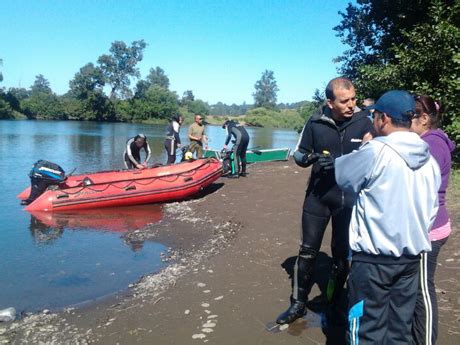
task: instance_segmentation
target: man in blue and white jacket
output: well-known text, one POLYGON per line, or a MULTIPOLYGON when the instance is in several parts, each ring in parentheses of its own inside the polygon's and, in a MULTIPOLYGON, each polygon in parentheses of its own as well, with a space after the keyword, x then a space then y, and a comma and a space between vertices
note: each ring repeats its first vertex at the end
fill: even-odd
POLYGON ((366 137, 360 149, 335 160, 335 174, 337 183, 342 190, 355 196, 349 232, 349 240, 352 257, 352 263, 348 282, 349 296, 349 340, 351 344, 411 344, 411 322, 415 306, 418 285, 420 253, 431 250, 428 233, 436 216, 438 205, 437 194, 441 181, 439 166, 431 155, 427 144, 414 133, 409 132, 412 117, 415 111, 415 102, 412 96, 404 91, 394 90, 384 94, 373 107, 373 123, 378 136, 374 139, 366 137))

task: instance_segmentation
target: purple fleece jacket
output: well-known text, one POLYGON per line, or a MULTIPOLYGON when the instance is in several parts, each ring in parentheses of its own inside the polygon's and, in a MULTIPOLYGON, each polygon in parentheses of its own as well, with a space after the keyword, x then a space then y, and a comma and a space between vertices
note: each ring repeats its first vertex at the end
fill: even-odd
POLYGON ((441 171, 442 182, 438 193, 439 199, 439 208, 438 213, 432 228, 435 229, 447 223, 449 219, 448 211, 445 205, 445 196, 448 184, 452 162, 451 159, 451 152, 455 149, 455 145, 442 130, 438 129, 430 130, 424 133, 421 137, 429 146, 430 152, 437 162, 441 171))

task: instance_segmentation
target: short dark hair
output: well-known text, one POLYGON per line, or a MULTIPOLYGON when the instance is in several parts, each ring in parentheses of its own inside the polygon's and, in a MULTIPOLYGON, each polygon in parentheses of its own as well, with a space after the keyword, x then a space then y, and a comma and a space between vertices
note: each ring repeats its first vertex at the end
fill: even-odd
POLYGON ((389 115, 376 110, 375 110, 373 114, 373 116, 377 116, 381 117, 383 115, 389 117, 391 122, 394 127, 403 128, 407 128, 408 130, 411 126, 411 116, 408 115, 407 120, 397 119, 394 118, 390 116, 389 115))
POLYGON ((335 100, 334 90, 335 88, 339 88, 350 89, 354 87, 352 83, 348 78, 342 77, 338 77, 333 79, 327 84, 325 92, 326 98, 327 99, 331 100, 335 100))

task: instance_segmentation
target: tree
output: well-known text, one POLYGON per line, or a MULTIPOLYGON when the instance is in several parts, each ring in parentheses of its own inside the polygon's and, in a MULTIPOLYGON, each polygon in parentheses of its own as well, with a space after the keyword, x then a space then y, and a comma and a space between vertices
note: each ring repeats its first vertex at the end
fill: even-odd
POLYGON ((429 0, 419 1, 392 1, 392 5, 385 8, 389 1, 379 0, 358 1, 358 5, 349 5, 341 23, 336 29, 339 33, 351 47, 338 61, 342 61, 341 71, 347 76, 352 78, 361 97, 372 97, 377 98, 388 89, 404 89, 419 94, 426 93, 441 101, 445 107, 445 128, 456 140, 460 140, 460 117, 457 113, 456 99, 460 89, 460 55, 457 50, 460 43, 459 19, 460 15, 460 3, 453 1, 429 0), (412 6, 406 2, 416 2, 416 6, 412 6), (373 32, 366 32, 374 27, 373 32))
POLYGON ((159 67, 154 68, 156 69, 151 68, 149 72, 149 74, 146 79, 150 84, 152 86, 156 86, 161 87, 167 89, 169 88, 169 79, 166 75, 163 69, 159 67))
MULTIPOLYGON (((4 81, 3 80, 3 75, 1 71, 0 73, 0 82, 4 81)), ((0 58, 0 66, 2 66, 3 62, 2 58, 1 60, 0 58)))
POLYGON ((178 97, 176 93, 158 86, 151 86, 146 92, 144 98, 136 99, 132 99, 131 115, 132 119, 136 120, 163 119, 172 117, 178 111, 178 97))
POLYGON ((24 88, 9 88, 4 97, 4 100, 9 103, 12 109, 19 112, 22 112, 20 105, 21 101, 29 97, 30 97, 31 92, 24 88))
POLYGON ((104 85, 104 76, 102 70, 91 63, 88 63, 80 69, 80 71, 76 73, 73 79, 69 82, 70 92, 73 96, 79 99, 87 99, 90 95, 96 91, 102 92, 104 85))
POLYGON ((184 92, 182 97, 181 99, 181 103, 182 105, 186 105, 190 102, 193 102, 195 99, 195 97, 192 91, 190 90, 188 90, 184 92))
POLYGON ((188 103, 187 107, 189 112, 194 114, 197 115, 197 114, 204 115, 209 115, 210 110, 209 105, 205 102, 201 100, 198 99, 188 103))
POLYGON ((32 94, 39 93, 51 94, 52 92, 49 81, 41 74, 37 75, 33 85, 31 87, 32 94))
POLYGON ((254 107, 263 107, 269 109, 274 109, 276 106, 277 97, 277 93, 279 89, 276 82, 273 71, 265 70, 262 74, 262 76, 260 80, 256 82, 255 87, 255 91, 253 95, 255 102, 254 107))
POLYGON ((143 52, 146 46, 145 40, 133 41, 129 48, 123 41, 116 41, 112 43, 110 50, 110 55, 106 54, 103 55, 98 58, 98 62, 103 73, 107 83, 111 85, 110 99, 118 96, 122 98, 126 98, 131 96, 130 83, 130 77, 139 78, 140 74, 138 68, 136 68, 137 63, 143 60, 143 52))

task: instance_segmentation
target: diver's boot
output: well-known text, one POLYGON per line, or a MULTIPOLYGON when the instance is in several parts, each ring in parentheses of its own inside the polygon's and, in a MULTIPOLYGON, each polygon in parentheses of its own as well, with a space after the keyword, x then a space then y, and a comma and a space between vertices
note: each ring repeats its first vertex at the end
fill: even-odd
POLYGON ((276 320, 276 323, 281 325, 285 324, 289 324, 302 317, 307 313, 306 303, 304 302, 298 301, 294 301, 287 310, 278 316, 276 320))

